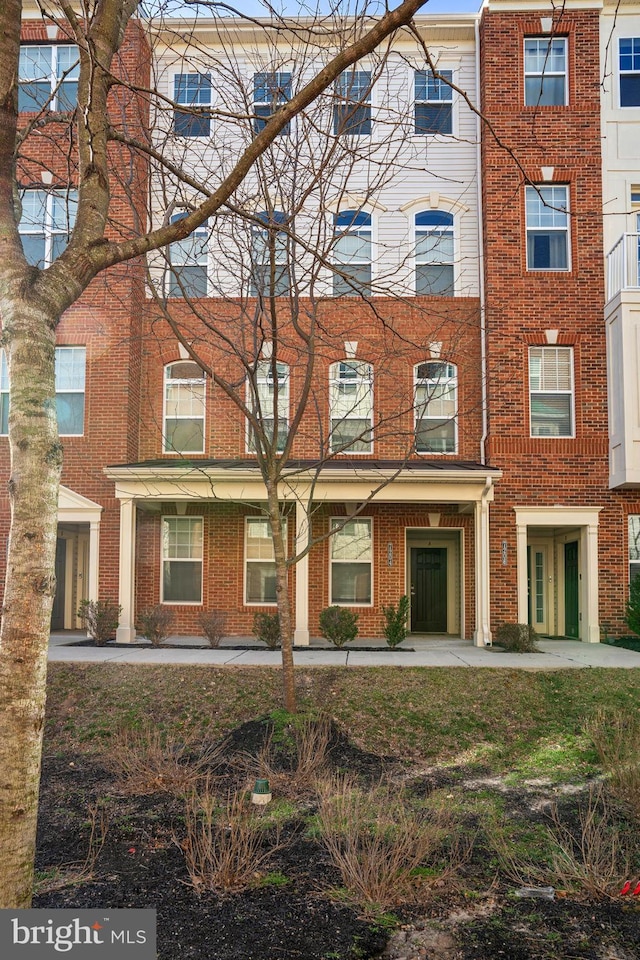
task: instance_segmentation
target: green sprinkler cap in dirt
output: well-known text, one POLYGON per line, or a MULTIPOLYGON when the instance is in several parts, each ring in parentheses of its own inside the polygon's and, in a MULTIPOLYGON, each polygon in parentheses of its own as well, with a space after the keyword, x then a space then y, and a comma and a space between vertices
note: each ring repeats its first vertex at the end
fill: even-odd
POLYGON ((251 796, 252 803, 258 805, 266 805, 271 801, 272 797, 268 779, 256 779, 251 796))
POLYGON ((253 791, 253 793, 260 795, 267 794, 271 793, 268 779, 256 779, 253 791))

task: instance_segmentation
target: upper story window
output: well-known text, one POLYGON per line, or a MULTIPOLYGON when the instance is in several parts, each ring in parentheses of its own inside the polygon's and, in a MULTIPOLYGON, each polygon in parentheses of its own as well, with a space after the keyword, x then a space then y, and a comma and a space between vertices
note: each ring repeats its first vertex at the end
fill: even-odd
MULTIPOLYGON (((55 347, 55 376, 56 408, 58 431, 61 436, 79 436, 84 434, 85 384, 86 348, 78 346, 55 347)), ((5 353, 3 350, 0 354, 0 434, 8 434, 9 392, 9 381, 8 366, 5 353)))
POLYGON ((415 448, 418 453, 455 453, 457 446, 457 432, 456 428, 458 383, 456 365, 441 361, 427 361, 416 366, 414 383, 415 395, 415 448))
POLYGON ((567 102, 567 38, 545 38, 526 38, 524 44, 525 106, 564 106, 567 102))
POLYGON ((286 296, 290 291, 289 250, 289 236, 280 228, 286 221, 286 215, 279 211, 258 214, 258 218, 264 225, 263 227, 255 226, 252 231, 251 260, 250 295, 260 297, 279 296, 286 296))
POLYGON ((453 271, 454 245, 453 214, 439 211, 429 211, 415 214, 415 264, 416 294, 422 295, 454 296, 454 275, 453 271))
POLYGON ((440 70, 438 78, 429 70, 417 70, 415 74, 415 134, 451 134, 453 129, 453 114, 452 91, 450 84, 453 75, 451 70, 440 70))
POLYGON ((203 519, 199 517, 180 517, 173 516, 162 519, 162 603, 175 603, 200 604, 202 600, 203 546, 203 519))
MULTIPOLYGON (((253 383, 247 381, 247 404, 261 423, 269 440, 273 441, 277 423, 276 451, 281 453, 287 440, 289 409, 289 366, 280 362, 274 363, 270 360, 258 362, 253 383)), ((248 452, 255 452, 256 446, 252 431, 249 431, 248 442, 248 452)))
POLYGON ((333 282, 333 296, 349 296, 370 295, 372 276, 372 221, 370 215, 362 211, 345 211, 334 215, 334 233, 336 238, 333 253, 333 259, 339 273, 334 273, 333 282))
POLYGON ((75 109, 77 102, 79 67, 79 53, 76 45, 23 45, 20 50, 18 108, 22 112, 32 112, 39 111, 46 105, 49 110, 68 111, 75 109))
POLYGON ((635 107, 640 106, 640 38, 620 38, 619 43, 619 67, 620 107, 635 107))
POLYGON ((568 208, 568 186, 526 186, 527 270, 564 271, 569 270, 569 231, 568 208))
POLYGON ((211 114, 205 107, 210 107, 212 100, 212 89, 211 74, 187 73, 175 74, 174 81, 174 97, 176 104, 191 108, 187 110, 174 109, 174 131, 178 136, 187 137, 206 137, 210 136, 211 114))
POLYGON ((71 190, 61 193, 28 189, 21 194, 22 212, 19 228, 24 255, 32 266, 47 267, 61 254, 68 244, 70 234, 75 223, 77 206, 77 191, 71 190))
POLYGON ((170 453, 200 453, 204 452, 205 416, 205 398, 206 384, 203 370, 192 360, 180 360, 165 366, 164 427, 164 451, 170 453))
POLYGON ((371 453, 372 447, 373 393, 373 367, 368 363, 356 360, 344 360, 332 365, 330 369, 330 448, 333 453, 371 453))
POLYGON ((371 135, 371 88, 372 78, 371 71, 351 70, 340 75, 336 82, 335 91, 337 101, 334 107, 334 135, 346 134, 353 136, 371 135))
POLYGON ((546 347, 530 347, 529 352, 530 425, 532 437, 574 437, 573 355, 572 348, 568 347, 544 346, 546 347))
MULTIPOLYGON (((170 266, 168 288, 168 297, 180 297, 195 298, 207 296, 208 261, 208 225, 206 220, 202 225, 185 238, 171 244, 168 248, 168 258, 170 266)), ((184 211, 170 217, 173 224, 186 217, 188 213, 184 211)))
MULTIPOLYGON (((280 105, 289 101, 291 97, 291 72, 259 72, 254 74, 253 83, 253 112, 255 116, 253 123, 254 134, 260 133, 266 124, 267 120, 276 112, 280 105)), ((280 130, 278 135, 288 135, 290 131, 290 124, 288 123, 280 130)))

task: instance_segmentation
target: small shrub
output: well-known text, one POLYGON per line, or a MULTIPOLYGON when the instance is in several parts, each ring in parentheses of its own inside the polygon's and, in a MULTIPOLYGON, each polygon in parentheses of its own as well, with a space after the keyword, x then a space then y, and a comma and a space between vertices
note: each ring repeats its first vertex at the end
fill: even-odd
POLYGON ((200 624, 207 640, 210 648, 218 648, 225 632, 227 613, 217 610, 205 610, 200 615, 200 624))
POLYGON ((537 652, 538 650, 536 643, 538 636, 533 627, 528 624, 517 624, 503 623, 498 628, 496 632, 495 643, 503 647, 506 651, 520 653, 537 652))
POLYGON ((598 754, 602 767, 609 777, 609 790, 631 818, 640 819, 640 717, 631 710, 618 709, 610 711, 600 710, 586 723, 586 732, 590 737, 598 754))
POLYGON ((119 618, 122 608, 117 604, 107 601, 82 600, 76 615, 82 620, 87 631, 97 646, 105 645, 110 638, 114 635, 119 623, 119 618))
POLYGON ((640 635, 640 575, 637 575, 631 580, 629 588, 629 597, 626 608, 625 617, 625 621, 630 630, 635 634, 640 635))
POLYGON ((254 615, 253 632, 254 636, 272 650, 278 649, 281 645, 281 637, 280 620, 277 613, 272 614, 259 612, 254 615))
POLYGON ((391 604, 382 608, 385 619, 384 633, 389 647, 394 648, 404 641, 407 635, 407 623, 409 612, 409 598, 406 594, 399 598, 397 606, 391 604))
POLYGON ((323 609, 320 614, 319 623, 322 636, 332 642, 336 648, 340 648, 357 637, 358 631, 357 623, 359 616, 346 608, 335 605, 323 609))
POLYGON ((137 628, 140 634, 155 647, 161 646, 170 635, 174 620, 174 615, 172 610, 165 606, 159 604, 152 607, 146 608, 138 615, 137 628))

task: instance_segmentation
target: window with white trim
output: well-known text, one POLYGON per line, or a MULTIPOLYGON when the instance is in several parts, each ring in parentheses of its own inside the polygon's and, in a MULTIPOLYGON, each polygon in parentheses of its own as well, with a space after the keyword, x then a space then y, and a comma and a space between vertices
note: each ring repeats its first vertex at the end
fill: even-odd
POLYGON ((75 222, 77 209, 77 191, 71 190, 60 192, 35 189, 27 189, 21 193, 22 214, 18 228, 25 257, 32 266, 49 267, 65 249, 75 222))
MULTIPOLYGON (((245 603, 250 604, 275 604, 277 599, 276 592, 276 571, 274 550, 270 523, 268 519, 261 517, 246 517, 245 522, 245 603)), ((283 534, 286 543, 286 524, 283 520, 283 534)))
POLYGON ((333 260, 339 273, 334 273, 333 282, 333 296, 367 296, 371 294, 372 271, 372 217, 363 211, 349 210, 334 215, 334 237, 333 260))
POLYGON ((0 354, 0 435, 8 435, 9 396, 9 381, 8 366, 5 351, 1 349, 0 354))
POLYGON ((628 516, 628 542, 629 564, 629 584, 636 578, 635 577, 640 576, 640 515, 633 514, 628 516))
MULTIPOLYGON (((291 73, 279 71, 275 72, 267 72, 263 71, 254 74, 253 81, 253 111, 254 115, 253 128, 255 134, 259 134, 264 128, 268 120, 278 109, 281 105, 291 100, 291 73)), ((287 123, 279 132, 278 136, 288 135, 290 131, 290 123, 287 123)))
POLYGON ((372 453, 373 390, 373 368, 371 364, 353 359, 341 361, 332 365, 330 369, 330 448, 333 453, 372 453))
POLYGON ((415 447, 417 453, 455 453, 457 448, 457 396, 458 390, 457 369, 455 365, 444 361, 429 360, 414 367, 415 411, 415 447))
POLYGON ((206 380, 202 369, 193 360, 180 360, 169 364, 165 368, 164 419, 163 446, 165 453, 200 453, 204 452, 206 380))
POLYGON ((174 76, 174 96, 175 102, 178 106, 174 110, 174 131, 176 135, 187 138, 206 137, 210 136, 211 120, 211 112, 205 108, 210 107, 212 100, 212 82, 210 73, 179 73, 174 76), (182 111, 179 106, 190 108, 182 111))
POLYGON ((559 37, 541 37, 524 39, 525 106, 564 106, 567 102, 567 39, 559 37))
POLYGON ((415 215, 415 271, 416 295, 429 295, 454 296, 454 238, 453 215, 442 211, 425 211, 415 215))
POLYGON ((640 107, 640 37, 634 38, 619 38, 619 74, 620 96, 620 107, 640 107))
POLYGON ((203 517, 162 517, 162 603, 173 603, 202 604, 203 542, 203 517))
MULTIPOLYGON (((274 433, 274 426, 277 421, 276 451, 281 453, 287 440, 289 413, 289 366, 283 363, 266 360, 258 362, 255 373, 255 377, 247 381, 247 405, 260 421, 269 440, 273 443, 274 433)), ((249 426, 248 439, 248 452, 256 453, 256 445, 253 432, 249 426)))
MULTIPOLYGON (((207 297, 208 288, 208 222, 206 221, 188 236, 169 245, 168 249, 168 259, 170 265, 168 283, 168 296, 172 298, 184 297, 189 299, 207 297)), ((171 223, 175 223, 189 215, 186 210, 171 216, 171 223)))
POLYGON ((450 85, 453 75, 452 70, 440 70, 437 78, 431 70, 416 70, 414 79, 415 99, 415 133, 431 135, 436 134, 451 134, 453 130, 453 93, 450 85))
POLYGON ((290 293, 289 246, 289 237, 281 228, 286 221, 286 214, 280 211, 274 211, 270 213, 264 212, 257 215, 264 227, 256 225, 252 228, 251 251, 250 296, 269 298, 273 286, 273 296, 286 296, 290 293))
POLYGON ((530 427, 532 437, 574 437, 574 393, 573 370, 573 351, 571 347, 541 346, 529 348, 530 427))
POLYGON ((19 75, 18 108, 20 112, 38 112, 44 107, 50 110, 65 111, 73 111, 77 104, 79 69, 79 52, 77 46, 60 44, 48 45, 21 45, 19 60, 19 75))
POLYGON ((363 136, 371 134, 371 92, 372 76, 371 71, 351 70, 340 75, 337 79, 335 85, 336 102, 334 106, 333 118, 335 135, 363 136))
MULTIPOLYGON (((372 520, 368 518, 358 518, 345 524, 343 528, 335 530, 330 539, 331 575, 331 604, 344 605, 372 605, 372 520)), ((340 523, 339 519, 333 519, 332 525, 340 523)))
POLYGON ((568 189, 566 185, 526 186, 526 226, 527 248, 527 269, 531 271, 565 271, 569 269, 569 242, 568 189))
MULTIPOLYGON (((85 385, 86 348, 77 346, 55 347, 55 374, 56 408, 58 431, 61 436, 79 436, 84 434, 85 385)), ((9 377, 6 356, 4 350, 0 352, 0 434, 6 435, 8 431, 9 397, 9 377)))

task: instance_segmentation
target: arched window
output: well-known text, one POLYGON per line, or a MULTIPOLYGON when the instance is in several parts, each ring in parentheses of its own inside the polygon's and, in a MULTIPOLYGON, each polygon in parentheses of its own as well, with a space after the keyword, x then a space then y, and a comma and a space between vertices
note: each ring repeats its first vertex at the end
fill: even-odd
POLYGON ((332 452, 345 453, 370 453, 372 449, 373 387, 373 366, 368 363, 353 359, 341 361, 332 365, 330 369, 330 446, 332 452))
MULTIPOLYGON (((206 221, 187 237, 171 244, 168 249, 168 255, 170 266, 168 289, 168 297, 180 297, 196 298, 207 296, 208 255, 208 226, 206 221)), ((188 211, 183 211, 171 216, 171 223, 177 222, 188 215, 188 211)))
POLYGON ((454 296, 454 276, 453 272, 454 244, 453 215, 442 211, 429 211, 415 214, 415 262, 416 294, 421 295, 431 295, 454 296))
MULTIPOLYGON (((274 364, 270 359, 257 363, 255 377, 247 381, 247 405, 261 422, 268 437, 273 440, 275 426, 277 421, 277 435, 276 450, 281 453, 287 440, 289 411, 289 365, 279 362, 274 364)), ((255 438, 250 428, 248 436, 248 452, 256 452, 255 438)))
POLYGON ((455 365, 447 362, 430 360, 415 366, 415 447, 417 453, 455 453, 457 448, 457 394, 458 388, 457 369, 455 365))
POLYGON ((286 222, 286 214, 280 211, 258 213, 258 218, 264 226, 254 226, 252 231, 251 246, 251 263, 250 296, 269 298, 273 284, 273 296, 287 296, 290 290, 289 249, 289 237, 280 227, 286 222))
POLYGON ((170 453, 202 453, 204 449, 205 399, 205 377, 201 368, 193 360, 180 360, 165 366, 164 425, 164 451, 170 453))
POLYGON ((334 215, 334 230, 335 242, 333 252, 333 260, 339 273, 334 273, 333 284, 333 296, 347 296, 370 295, 371 291, 372 269, 371 265, 372 255, 372 221, 370 215, 362 211, 343 211, 334 215))

